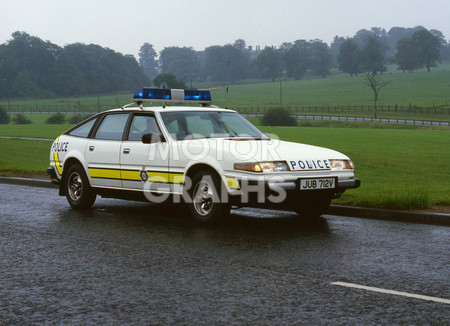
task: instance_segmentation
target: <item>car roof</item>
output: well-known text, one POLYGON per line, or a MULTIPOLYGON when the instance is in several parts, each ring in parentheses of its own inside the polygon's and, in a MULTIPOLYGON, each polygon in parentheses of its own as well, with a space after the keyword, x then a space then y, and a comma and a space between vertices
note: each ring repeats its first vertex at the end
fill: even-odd
POLYGON ((118 108, 105 111, 101 113, 120 112, 147 112, 151 113, 156 112, 180 112, 194 111, 217 112, 229 112, 236 113, 236 111, 224 108, 221 108, 213 106, 202 107, 196 106, 175 106, 165 107, 161 106, 155 107, 139 107, 133 106, 135 107, 130 107, 118 108))

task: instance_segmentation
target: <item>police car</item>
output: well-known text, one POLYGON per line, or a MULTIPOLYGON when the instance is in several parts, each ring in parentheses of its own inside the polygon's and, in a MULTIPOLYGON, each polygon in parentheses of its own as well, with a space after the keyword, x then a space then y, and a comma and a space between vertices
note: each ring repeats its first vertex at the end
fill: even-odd
POLYGON ((59 194, 66 197, 70 205, 75 209, 91 208, 97 196, 146 201, 157 203, 169 201, 182 204, 194 219, 201 222, 214 222, 227 216, 232 206, 256 206, 295 211, 300 216, 308 218, 318 216, 326 212, 332 199, 340 197, 346 189, 359 187, 360 181, 354 177, 354 164, 346 155, 333 150, 297 143, 282 141, 263 133, 235 111, 212 106, 210 91, 141 88, 135 90, 134 102, 123 107, 99 113, 71 128, 56 139, 51 148, 49 173, 53 181, 59 184, 59 194), (190 104, 191 106, 166 106, 172 102, 190 104), (143 106, 153 102, 164 102, 159 106, 143 106))

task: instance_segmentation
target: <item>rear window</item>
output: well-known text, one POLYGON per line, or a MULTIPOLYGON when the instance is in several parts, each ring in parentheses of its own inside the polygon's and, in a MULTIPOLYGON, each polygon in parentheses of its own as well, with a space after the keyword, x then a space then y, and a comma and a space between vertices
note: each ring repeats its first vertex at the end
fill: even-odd
POLYGON ((69 135, 78 137, 82 137, 87 138, 92 128, 95 123, 96 119, 91 119, 93 120, 87 121, 87 122, 72 130, 69 134, 69 135))

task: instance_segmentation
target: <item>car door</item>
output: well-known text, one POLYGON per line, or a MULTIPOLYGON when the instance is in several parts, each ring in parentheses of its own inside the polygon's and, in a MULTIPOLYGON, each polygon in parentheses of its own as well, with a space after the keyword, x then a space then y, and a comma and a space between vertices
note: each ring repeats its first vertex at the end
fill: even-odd
POLYGON ((85 150, 85 158, 87 162, 89 172, 91 179, 91 185, 101 187, 122 188, 120 165, 120 152, 125 128, 130 113, 116 113, 106 114, 103 118, 94 135, 90 140, 85 150))
POLYGON ((130 127, 121 147, 120 156, 123 187, 128 189, 166 193, 171 191, 168 172, 168 165, 169 157, 168 144, 162 135, 154 115, 151 113, 135 113, 131 119, 130 127), (142 137, 145 134, 148 138, 149 142, 143 143, 142 137))

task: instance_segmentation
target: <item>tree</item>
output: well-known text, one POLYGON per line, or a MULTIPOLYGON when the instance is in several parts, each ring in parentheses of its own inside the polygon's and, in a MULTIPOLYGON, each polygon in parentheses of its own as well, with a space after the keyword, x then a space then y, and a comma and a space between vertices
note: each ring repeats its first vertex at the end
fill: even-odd
POLYGON ((158 73, 158 69, 157 71, 158 66, 157 59, 156 61, 157 54, 153 47, 153 45, 148 43, 144 43, 141 47, 139 53, 139 64, 141 68, 142 68, 144 72, 149 78, 154 78, 158 73))
POLYGON ((162 87, 172 89, 185 89, 187 88, 184 82, 177 79, 175 75, 171 73, 163 73, 154 78, 153 82, 156 87, 162 87))
POLYGON ((332 64, 332 58, 331 54, 330 49, 327 44, 319 40, 314 40, 310 42, 310 66, 314 75, 321 75, 324 79, 330 73, 330 69, 332 64))
POLYGON ((66 45, 62 48, 48 41, 44 41, 36 37, 23 32, 15 32, 7 43, 0 45, 0 85, 0 96, 7 97, 31 97, 35 98, 46 97, 95 94, 124 90, 133 88, 139 85, 149 84, 149 80, 140 68, 134 56, 121 54, 109 49, 92 44, 88 45, 78 43, 66 45))
POLYGON ((198 78, 200 73, 198 56, 194 49, 190 47, 167 47, 160 53, 160 59, 162 67, 162 73, 167 73, 171 72, 181 80, 185 82, 194 79, 198 78))
POLYGON ((293 45, 289 46, 286 43, 283 48, 284 50, 285 48, 283 57, 285 66, 286 66, 287 75, 294 78, 296 81, 302 78, 306 72, 309 66, 310 54, 309 47, 309 43, 305 40, 296 40, 293 45))
POLYGON ((258 70, 261 77, 266 79, 270 79, 274 82, 276 78, 281 76, 281 59, 280 54, 274 49, 270 47, 266 47, 258 56, 254 61, 254 65, 258 70))
POLYGON ((373 27, 369 30, 363 29, 358 31, 353 38, 354 42, 357 44, 360 49, 363 49, 367 43, 370 37, 371 38, 376 38, 380 43, 384 49, 390 48, 389 47, 389 45, 388 36, 385 30, 381 28, 377 27, 373 27))
POLYGON ((205 77, 217 82, 229 82, 234 83, 238 80, 247 78, 249 71, 249 65, 250 59, 248 54, 242 44, 237 41, 234 45, 216 46, 212 46, 205 49, 204 67, 203 68, 205 77))
POLYGON ((359 30, 352 38, 354 42, 360 49, 364 48, 365 44, 366 44, 369 37, 374 36, 374 35, 372 32, 365 29, 361 29, 363 30, 359 30))
POLYGON ((384 47, 379 38, 374 35, 370 35, 367 39, 366 43, 362 51, 362 65, 364 70, 373 74, 374 76, 378 72, 382 73, 384 70, 385 57, 384 56, 384 47))
POLYGON ((397 47, 398 41, 403 38, 411 38, 412 34, 417 31, 419 30, 426 29, 422 26, 418 26, 413 28, 395 27, 391 28, 387 34, 388 41, 388 45, 391 50, 395 50, 397 47))
POLYGON ((129 55, 123 55, 110 49, 93 44, 86 45, 81 43, 69 44, 64 48, 64 52, 69 56, 75 66, 82 75, 82 82, 79 86, 78 94, 96 94, 133 88, 139 85, 145 85, 150 83, 149 79, 143 72, 135 58, 129 55))
POLYGON ((376 119, 377 115, 377 102, 379 97, 379 93, 381 89, 388 85, 391 81, 383 81, 379 75, 367 73, 365 76, 364 81, 365 79, 365 84, 369 86, 372 90, 374 94, 374 116, 376 119))
POLYGON ((246 48, 246 43, 243 39, 239 39, 235 41, 233 45, 236 49, 240 51, 244 51, 246 48))
POLYGON ((441 47, 446 45, 447 43, 445 37, 441 31, 433 29, 432 28, 429 32, 438 39, 441 47))
POLYGON ((441 46, 441 42, 438 38, 428 31, 424 29, 416 32, 412 36, 412 40, 416 43, 417 47, 417 58, 419 62, 420 66, 426 67, 428 72, 431 71, 431 67, 436 67, 436 62, 439 58, 439 50, 441 46))
POLYGON ((440 55, 441 60, 449 61, 450 59, 450 42, 448 43, 446 43, 446 45, 442 47, 441 46, 440 55))
POLYGON ((436 66, 436 62, 439 58, 440 54, 440 48, 445 41, 440 32, 434 30, 434 34, 424 29, 422 29, 413 33, 413 35, 409 38, 403 38, 398 41, 397 48, 396 61, 399 65, 398 69, 411 72, 415 69, 422 67, 427 67, 428 72, 432 66, 436 66))
POLYGON ((350 74, 351 76, 356 75, 361 72, 361 64, 362 54, 360 50, 357 45, 353 41, 353 39, 349 38, 342 43, 340 48, 338 58, 339 70, 346 73, 350 74))
POLYGON ((334 67, 338 67, 339 65, 338 57, 340 52, 340 49, 342 45, 346 40, 346 38, 337 36, 335 36, 330 46, 330 50, 332 57, 332 64, 334 67))
POLYGON ((446 61, 450 59, 450 44, 448 43, 447 42, 442 32, 432 29, 434 30, 430 30, 431 35, 432 34, 439 39, 440 45, 439 56, 440 60, 446 61))
POLYGON ((401 70, 411 72, 420 67, 420 66, 417 54, 417 43, 411 38, 402 38, 397 42, 397 46, 396 61, 399 66, 398 69, 401 70))
POLYGON ((61 53, 62 49, 56 45, 49 42, 45 42, 37 37, 32 36, 24 32, 16 32, 12 33, 12 39, 0 48, 0 74, 8 83, 7 88, 8 92, 11 97, 26 97, 31 95, 38 96, 50 96, 55 95, 52 89, 58 83, 51 74, 55 71, 58 64, 58 59, 61 53), (20 83, 26 81, 26 86, 20 83))

